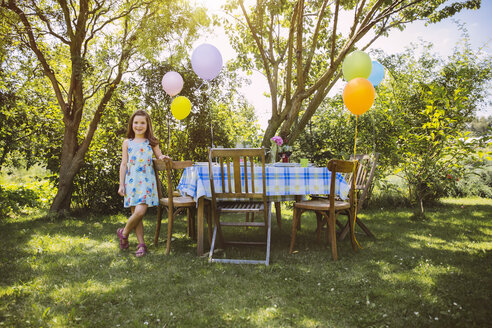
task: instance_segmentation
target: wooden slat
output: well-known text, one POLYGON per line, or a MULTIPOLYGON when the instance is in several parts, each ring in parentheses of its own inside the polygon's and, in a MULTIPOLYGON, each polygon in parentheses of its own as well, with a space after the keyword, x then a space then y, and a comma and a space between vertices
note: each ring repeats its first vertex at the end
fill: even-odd
POLYGON ((173 161, 172 164, 172 168, 175 169, 183 169, 187 167, 191 167, 193 165, 193 161, 173 161))
POLYGON ((264 246, 266 245, 266 242, 249 242, 243 241, 245 242, 237 241, 226 241, 225 244, 227 246, 264 246))
MULTIPOLYGON (((255 193, 254 175, 254 173, 253 174, 253 179, 251 179, 251 192, 254 193, 255 193)), ((250 159, 251 168, 251 172, 253 172, 254 172, 254 159, 253 157, 249 157, 250 159)))
MULTIPOLYGON (((248 157, 244 156, 243 160, 244 170, 244 176, 247 177, 248 177, 248 157)), ((247 193, 249 192, 249 185, 248 180, 249 179, 245 178, 245 186, 244 190, 246 194, 247 193)), ((254 170, 252 169, 251 171, 253 175, 254 170)))
POLYGON ((242 193, 241 182, 241 175, 240 168, 241 170, 240 158, 239 156, 235 156, 232 158, 233 162, 233 166, 234 184, 234 192, 237 193, 242 193))
POLYGON ((262 222, 249 222, 243 221, 245 222, 221 222, 221 226, 229 226, 244 227, 242 226, 249 227, 264 227, 266 223, 262 222))

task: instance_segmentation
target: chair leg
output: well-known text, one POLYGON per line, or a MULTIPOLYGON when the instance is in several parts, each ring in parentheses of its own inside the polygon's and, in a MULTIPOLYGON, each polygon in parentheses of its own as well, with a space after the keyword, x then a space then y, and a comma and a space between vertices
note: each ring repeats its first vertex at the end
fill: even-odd
POLYGON ((168 230, 166 246, 166 255, 170 253, 171 242, 172 236, 172 231, 174 220, 174 211, 171 209, 169 209, 168 212, 168 230))
POLYGON ((216 209, 213 209, 214 222, 215 226, 214 231, 214 234, 216 229, 220 245, 223 249, 225 244, 222 232, 220 222, 220 213, 217 213, 216 209))
MULTIPOLYGON (((356 220, 356 222, 366 234, 366 235, 370 237, 375 238, 375 237, 366 225, 357 217, 356 220)), ((339 239, 342 240, 344 239, 349 231, 350 225, 349 227, 349 222, 347 222, 344 227, 341 231, 339 239)), ((355 225, 354 228, 355 230, 355 225)))
POLYGON ((362 221, 358 218, 357 217, 356 222, 369 237, 375 238, 375 237, 372 233, 362 221))
POLYGON ((323 214, 324 216, 327 221, 328 226, 328 230, 327 231, 331 245, 332 253, 333 260, 336 261, 338 260, 337 249, 336 233, 335 228, 335 217, 334 212, 330 212, 328 216, 324 211, 323 214))
POLYGON ((275 202, 275 208, 276 214, 277 224, 280 230, 281 230, 282 225, 281 222, 281 203, 279 202, 275 202))
POLYGON ((330 217, 329 215, 328 225, 331 238, 332 256, 334 261, 338 260, 337 249, 336 233, 335 228, 335 216, 334 211, 330 211, 330 217))
POLYGON ((187 211, 189 219, 188 218, 189 223, 189 227, 190 237, 194 240, 196 240, 196 209, 193 207, 189 208, 188 207, 187 211))
POLYGON ((210 245, 211 245, 212 241, 213 233, 212 214, 211 208, 210 206, 206 206, 206 210, 205 210, 207 217, 208 236, 210 245))
POLYGON ((158 241, 160 232, 162 216, 162 207, 160 206, 158 206, 157 213, 156 232, 155 230, 154 245, 156 246, 158 245, 158 241))
POLYGON ((293 254, 292 253, 294 249, 296 235, 298 228, 300 217, 302 213, 300 209, 297 209, 294 205, 293 216, 293 220, 292 227, 291 238, 289 254, 293 254))
POLYGON ((316 214, 317 224, 316 232, 317 238, 317 242, 320 243, 321 239, 321 233, 323 225, 323 221, 321 213, 320 213, 316 211, 315 214, 316 214))

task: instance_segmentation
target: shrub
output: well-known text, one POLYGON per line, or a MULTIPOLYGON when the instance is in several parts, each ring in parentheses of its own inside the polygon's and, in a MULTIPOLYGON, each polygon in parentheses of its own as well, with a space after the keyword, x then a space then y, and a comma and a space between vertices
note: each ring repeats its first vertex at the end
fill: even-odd
POLYGON ((41 181, 36 181, 25 184, 21 184, 11 183, 0 185, 0 202, 3 206, 0 206, 0 215, 5 216, 11 214, 18 214, 24 209, 29 207, 32 208, 36 207, 43 208, 47 207, 51 202, 54 196, 53 188, 49 182, 45 180, 41 181))
POLYGON ((372 192, 371 197, 368 203, 366 204, 368 208, 392 208, 411 207, 411 202, 410 202, 404 181, 396 176, 387 176, 389 177, 382 178, 375 181, 375 185, 372 192))
POLYGON ((492 161, 487 161, 478 166, 470 166, 466 168, 464 176, 455 183, 453 187, 449 192, 449 196, 456 197, 477 197, 492 198, 492 161))

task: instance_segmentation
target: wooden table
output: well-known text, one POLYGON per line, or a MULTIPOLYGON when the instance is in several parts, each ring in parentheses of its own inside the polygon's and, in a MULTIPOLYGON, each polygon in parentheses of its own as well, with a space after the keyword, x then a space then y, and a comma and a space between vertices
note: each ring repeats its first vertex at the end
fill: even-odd
MULTIPOLYGON (((266 193, 269 201, 279 202, 280 201, 291 201, 306 195, 316 194, 325 195, 330 193, 330 182, 331 174, 326 167, 313 167, 315 166, 302 167, 296 163, 277 163, 266 166, 266 193)), ((187 195, 193 197, 197 203, 198 210, 197 217, 197 256, 203 255, 204 207, 205 199, 211 197, 211 193, 208 163, 197 163, 193 166, 185 169, 177 188, 183 195, 187 195)), ((350 187, 345 180, 342 174, 337 175, 336 194, 342 198, 346 198, 350 187)), ((218 176, 220 169, 218 165, 214 165, 213 168, 215 188, 217 191, 221 189, 218 176)), ((261 167, 257 167, 255 171, 255 186, 262 188, 262 178, 261 167)), ((209 231, 209 239, 211 239, 211 231, 209 231)))

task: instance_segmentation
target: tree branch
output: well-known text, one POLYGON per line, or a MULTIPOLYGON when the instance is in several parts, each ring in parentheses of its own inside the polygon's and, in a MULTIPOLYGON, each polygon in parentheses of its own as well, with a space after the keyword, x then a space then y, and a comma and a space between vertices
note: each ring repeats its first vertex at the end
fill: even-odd
POLYGON ((296 44, 297 76, 297 83, 298 87, 296 88, 296 92, 304 90, 304 82, 303 61, 302 63, 303 57, 303 22, 304 4, 304 0, 299 0, 298 3, 299 9, 297 17, 297 23, 296 28, 297 26, 296 44))
POLYGON ((73 40, 74 36, 70 18, 70 12, 66 2, 66 0, 58 0, 59 3, 62 9, 64 16, 65 22, 67 29, 67 33, 70 39, 73 40))
POLYGON ((43 53, 37 45, 32 28, 32 27, 25 14, 16 4, 16 0, 9 0, 8 3, 2 2, 1 6, 10 10, 16 14, 20 19, 25 28, 25 32, 28 36, 29 48, 31 48, 42 65, 43 71, 50 80, 54 90, 56 98, 63 113, 67 111, 66 104, 61 91, 59 87, 59 83, 52 68, 49 65, 43 53))
POLYGON ((335 12, 333 28, 332 37, 331 51, 330 56, 330 66, 333 66, 334 57, 335 53, 336 39, 336 34, 338 18, 339 8, 339 0, 336 0, 335 8, 335 12))
POLYGON ((291 21, 290 25, 288 42, 287 65, 286 67, 287 69, 285 81, 285 89, 286 87, 285 93, 286 107, 291 101, 291 92, 292 72, 293 50, 293 42, 295 23, 297 21, 297 17, 299 10, 299 1, 294 8, 294 10, 291 21))
POLYGON ((63 42, 63 43, 68 45, 69 41, 62 36, 57 33, 52 29, 50 21, 42 11, 36 4, 34 1, 31 1, 34 7, 36 14, 45 24, 49 31, 49 34, 57 38, 63 42))

